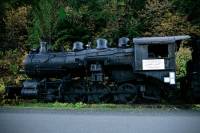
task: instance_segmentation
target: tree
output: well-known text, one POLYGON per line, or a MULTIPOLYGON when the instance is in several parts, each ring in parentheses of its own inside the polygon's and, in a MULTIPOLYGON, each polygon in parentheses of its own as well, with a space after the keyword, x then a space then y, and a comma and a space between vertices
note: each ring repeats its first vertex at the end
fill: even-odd
POLYGON ((162 0, 164 1, 158 0, 147 0, 146 4, 145 9, 141 11, 139 17, 143 25, 143 29, 142 29, 144 33, 143 35, 148 36, 158 36, 163 35, 161 36, 168 35, 188 34, 199 34, 199 30, 198 27, 194 26, 189 22, 187 20, 187 16, 178 12, 176 12, 173 8, 172 2, 168 0, 162 0))
POLYGON ((55 27, 57 23, 57 12, 56 12, 58 7, 57 6, 57 2, 53 0, 42 0, 38 1, 32 5, 32 13, 31 11, 32 19, 32 26, 30 26, 29 31, 29 41, 32 46, 37 46, 39 43, 40 39, 49 43, 50 45, 54 37, 54 33, 55 27))
POLYGON ((191 22, 191 23, 196 25, 200 25, 200 7, 199 9, 200 4, 200 0, 172 0, 173 4, 174 4, 176 9, 180 12, 185 13, 183 14, 187 14, 187 20, 191 22))
POLYGON ((20 49, 24 49, 27 42, 26 43, 28 36, 28 15, 31 8, 30 6, 21 6, 23 7, 19 7, 16 9, 12 8, 7 11, 6 10, 4 22, 5 24, 5 35, 6 40, 5 49, 13 49, 17 48, 20 49))

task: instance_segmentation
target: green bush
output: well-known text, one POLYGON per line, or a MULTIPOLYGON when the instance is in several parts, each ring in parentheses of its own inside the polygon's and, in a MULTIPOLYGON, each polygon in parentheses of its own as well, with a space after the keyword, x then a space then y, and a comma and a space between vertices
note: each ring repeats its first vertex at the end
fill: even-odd
POLYGON ((7 50, 10 49, 25 49, 27 43, 28 35, 28 24, 30 23, 28 17, 30 16, 28 16, 31 9, 31 7, 29 6, 22 6, 15 8, 11 8, 7 10, 6 10, 4 18, 5 27, 6 43, 4 47, 6 48, 3 48, 7 50))
POLYGON ((187 63, 190 59, 191 61, 192 55, 191 57, 191 52, 190 48, 181 46, 179 50, 176 54, 176 66, 177 78, 180 78, 185 76, 187 72, 187 63))
POLYGON ((21 81, 20 80, 24 78, 24 76, 18 74, 20 68, 21 70, 22 66, 22 61, 24 58, 25 53, 23 53, 20 51, 16 49, 17 50, 11 50, 4 52, 1 53, 0 60, 0 71, 1 69, 0 73, 1 77, 0 78, 0 84, 2 84, 3 83, 6 87, 6 85, 17 84, 21 81))
POLYGON ((0 95, 4 93, 5 91, 5 86, 3 82, 0 82, 0 95))
POLYGON ((0 78, 0 105, 2 105, 3 101, 3 95, 5 91, 5 86, 2 80, 0 78))

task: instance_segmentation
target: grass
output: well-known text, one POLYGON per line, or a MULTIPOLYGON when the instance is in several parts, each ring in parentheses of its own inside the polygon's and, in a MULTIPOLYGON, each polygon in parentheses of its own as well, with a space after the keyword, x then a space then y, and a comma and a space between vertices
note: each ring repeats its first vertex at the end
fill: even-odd
POLYGON ((198 111, 200 111, 200 104, 194 104, 193 106, 192 104, 192 109, 198 111))
POLYGON ((19 104, 15 106, 17 107, 23 107, 38 108, 45 108, 60 109, 78 109, 83 108, 87 105, 83 103, 82 102, 78 103, 73 103, 75 104, 69 103, 62 103, 58 102, 52 103, 30 103, 24 102, 23 103, 19 103, 19 104))
POLYGON ((147 110, 155 110, 155 109, 168 111, 185 110, 191 110, 200 111, 200 104, 189 104, 179 105, 161 104, 102 104, 104 103, 98 104, 87 104, 82 102, 74 103, 59 103, 61 102, 47 103, 37 102, 37 100, 23 101, 18 100, 17 102, 12 100, 8 100, 3 104, 0 105, 3 107, 8 107, 27 108, 36 108, 57 109, 65 109, 76 110, 89 109, 108 110, 134 110, 138 111, 147 110))

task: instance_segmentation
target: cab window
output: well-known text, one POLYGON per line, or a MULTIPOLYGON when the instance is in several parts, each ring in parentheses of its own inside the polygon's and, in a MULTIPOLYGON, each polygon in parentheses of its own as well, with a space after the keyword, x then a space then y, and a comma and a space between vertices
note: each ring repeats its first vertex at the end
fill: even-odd
POLYGON ((158 44, 151 44, 153 45, 148 45, 148 58, 164 58, 168 57, 168 45, 158 44))

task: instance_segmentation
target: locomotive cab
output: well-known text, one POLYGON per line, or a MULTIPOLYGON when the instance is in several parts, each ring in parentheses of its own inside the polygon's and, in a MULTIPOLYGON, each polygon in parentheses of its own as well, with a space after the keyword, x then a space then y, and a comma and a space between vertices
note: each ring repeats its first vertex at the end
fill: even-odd
POLYGON ((175 77, 176 66, 175 61, 175 56, 176 42, 179 41, 190 38, 189 36, 173 36, 171 37, 153 37, 135 38, 133 39, 134 47, 134 58, 135 56, 134 61, 133 67, 135 72, 139 74, 143 75, 147 78, 150 77, 151 79, 155 79, 159 81, 159 82, 163 82, 172 87, 175 87, 176 84, 175 77))

